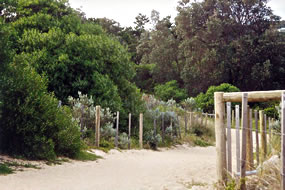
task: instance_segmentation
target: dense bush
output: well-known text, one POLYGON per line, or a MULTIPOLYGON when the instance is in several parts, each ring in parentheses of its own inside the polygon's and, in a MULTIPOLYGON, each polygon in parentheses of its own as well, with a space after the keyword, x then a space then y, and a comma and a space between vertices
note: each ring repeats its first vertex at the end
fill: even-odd
POLYGON ((172 99, 177 100, 175 101, 179 102, 187 97, 187 93, 185 89, 179 88, 178 84, 176 80, 174 80, 170 81, 165 83, 166 84, 160 85, 155 86, 154 91, 155 91, 155 95, 161 99, 161 100, 166 101, 172 99))
POLYGON ((0 147, 3 152, 18 155, 22 155, 29 158, 36 159, 53 159, 58 155, 63 155, 73 157, 80 151, 81 147, 80 134, 79 129, 76 123, 72 122, 72 116, 69 108, 65 107, 58 107, 58 101, 53 95, 48 93, 46 87, 46 81, 30 66, 22 60, 16 60, 6 71, 6 76, 13 76, 11 77, 6 77, 4 83, 0 86, 3 95, 2 116, 3 116, 0 121, 0 132, 1 138, 0 147))
POLYGON ((218 86, 210 86, 205 94, 204 93, 200 93, 195 99, 196 103, 198 108, 202 109, 204 112, 213 113, 214 109, 214 93, 217 92, 239 92, 240 90, 236 87, 232 85, 227 83, 224 83, 218 86))

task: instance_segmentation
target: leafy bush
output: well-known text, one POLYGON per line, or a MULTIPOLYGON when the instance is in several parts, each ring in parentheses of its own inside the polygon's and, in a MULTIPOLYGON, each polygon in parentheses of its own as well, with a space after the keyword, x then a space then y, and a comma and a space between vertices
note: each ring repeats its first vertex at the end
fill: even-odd
POLYGON ((196 102, 194 98, 193 97, 189 97, 191 98, 188 98, 182 101, 181 104, 182 105, 184 109, 191 111, 194 111, 195 110, 197 106, 196 107, 196 102))
POLYGON ((147 135, 147 139, 145 139, 149 145, 151 149, 156 150, 158 145, 158 144, 162 142, 162 138, 160 134, 155 134, 153 130, 149 132, 151 133, 147 135))
POLYGON ((179 102, 187 97, 187 94, 185 89, 183 89, 179 88, 178 84, 176 80, 172 80, 162 85, 159 85, 155 86, 154 91, 155 89, 155 95, 164 101, 166 101, 170 99, 173 99, 179 102))
MULTIPOLYGON (((79 91, 78 94, 79 98, 74 98, 70 96, 68 99, 69 103, 72 107, 72 111, 73 119, 76 120, 81 127, 81 131, 87 130, 94 129, 94 123, 96 119, 96 110, 95 103, 92 96, 88 97, 87 95, 83 94, 79 91)), ((114 118, 113 114, 110 110, 109 108, 101 108, 100 111, 100 122, 101 126, 109 125, 114 122, 114 118)))
POLYGON ((272 106, 264 109, 264 114, 268 115, 266 116, 272 118, 276 118, 277 120, 278 116, 278 111, 275 106, 275 105, 272 106))
POLYGON ((205 94, 204 93, 200 93, 195 99, 196 103, 197 103, 197 107, 203 110, 204 112, 213 113, 214 109, 214 93, 217 92, 239 92, 240 90, 236 87, 232 85, 227 83, 224 83, 218 86, 210 86, 205 94))
POLYGON ((48 93, 46 87, 46 81, 30 66, 21 60, 17 58, 14 63, 10 65, 7 70, 5 80, 0 90, 2 91, 3 99, 3 110, 2 117, 0 121, 0 149, 4 152, 11 154, 20 155, 34 159, 53 159, 58 155, 63 155, 71 157, 75 156, 80 151, 81 147, 80 135, 78 125, 74 122, 72 122, 72 116, 68 107, 58 107, 58 101, 53 95, 48 93))
POLYGON ((125 133, 123 133, 119 135, 119 139, 118 144, 120 148, 125 149, 127 148, 129 140, 128 139, 128 135, 125 133))
POLYGON ((113 136, 114 138, 116 134, 116 129, 113 128, 113 124, 112 123, 108 123, 101 128, 101 133, 100 133, 103 138, 106 139, 110 140, 113 136))

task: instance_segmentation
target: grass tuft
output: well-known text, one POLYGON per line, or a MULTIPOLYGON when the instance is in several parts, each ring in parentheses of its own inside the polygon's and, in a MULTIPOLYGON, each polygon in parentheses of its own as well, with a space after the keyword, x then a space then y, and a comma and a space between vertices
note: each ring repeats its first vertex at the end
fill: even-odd
POLYGON ((13 173, 13 169, 12 169, 5 163, 0 163, 0 175, 5 175, 12 174, 13 173))
POLYGON ((87 151, 80 151, 74 158, 75 160, 84 161, 94 161, 103 157, 99 156, 98 156, 94 154, 86 152, 87 151))

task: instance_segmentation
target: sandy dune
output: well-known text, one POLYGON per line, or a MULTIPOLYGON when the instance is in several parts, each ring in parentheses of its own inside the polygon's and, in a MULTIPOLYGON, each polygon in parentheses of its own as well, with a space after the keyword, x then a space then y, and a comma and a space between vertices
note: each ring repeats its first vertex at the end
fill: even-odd
POLYGON ((33 169, 6 176, 0 176, 0 189, 3 190, 162 190, 213 189, 213 184, 215 181, 216 172, 215 168, 216 156, 215 147, 189 147, 185 145, 181 145, 171 149, 163 149, 159 151, 143 150, 129 150, 120 152, 116 150, 113 150, 107 154, 100 152, 97 154, 102 154, 104 158, 93 162, 83 162, 75 161, 61 165, 53 166, 44 166, 44 168, 39 170, 33 169))

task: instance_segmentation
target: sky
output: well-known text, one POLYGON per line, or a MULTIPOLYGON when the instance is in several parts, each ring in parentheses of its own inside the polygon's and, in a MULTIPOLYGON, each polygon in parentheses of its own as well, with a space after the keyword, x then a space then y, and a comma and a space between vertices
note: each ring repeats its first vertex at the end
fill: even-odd
MULTIPOLYGON (((135 17, 140 13, 141 13, 150 17, 151 11, 156 9, 160 14, 161 19, 166 16, 171 15, 173 20, 177 13, 176 8, 178 4, 178 0, 69 0, 71 7, 76 8, 81 8, 82 11, 85 12, 87 17, 100 18, 106 17, 107 18, 112 19, 120 23, 124 27, 130 26, 134 26, 135 17)), ((268 4, 276 15, 281 16, 284 21, 285 17, 285 0, 269 0, 268 4)))

